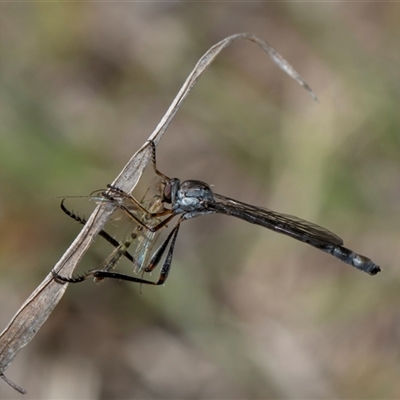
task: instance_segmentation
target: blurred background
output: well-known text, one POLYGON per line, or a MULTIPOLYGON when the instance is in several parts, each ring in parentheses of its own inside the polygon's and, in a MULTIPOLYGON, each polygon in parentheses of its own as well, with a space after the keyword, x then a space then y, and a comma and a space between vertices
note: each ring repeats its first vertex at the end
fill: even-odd
MULTIPOLYGON (((273 64, 265 53, 249 41, 239 41, 223 51, 194 89, 158 146, 158 168, 169 176, 207 181, 217 193, 313 221, 340 235, 348 248, 368 256, 384 269, 373 278, 309 246, 237 219, 212 215, 186 222, 181 227, 170 277, 165 287, 142 287, 118 281, 72 285, 33 341, 19 353, 6 375, 28 390, 25 399, 70 399, 185 398, 189 399, 400 398, 400 271, 398 266, 400 255, 400 116, 400 11, 398 3, 184 3, 2 3, 0 10, 0 318, 1 330, 54 265, 80 230, 80 226, 61 212, 57 196, 85 195, 110 183, 153 130, 198 59, 212 45, 235 32, 252 32, 273 45, 298 71, 318 95, 321 104, 312 101, 306 92, 273 64)), ((111 252, 111 247, 99 238, 80 264, 80 271, 95 267, 111 252)), ((87 217, 95 205, 84 199, 70 199, 67 206, 87 217)), ((12 399, 22 397, 0 381, 0 397, 12 399)), ((140 199, 151 180, 151 173, 143 178, 135 192, 140 199)), ((125 261, 117 269, 129 273, 132 269, 125 261)))

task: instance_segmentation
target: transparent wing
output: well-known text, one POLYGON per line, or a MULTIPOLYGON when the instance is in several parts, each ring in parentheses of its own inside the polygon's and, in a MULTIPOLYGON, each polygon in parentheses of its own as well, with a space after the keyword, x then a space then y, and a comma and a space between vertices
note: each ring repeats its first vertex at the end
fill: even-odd
POLYGON ((147 266, 151 253, 154 243, 155 243, 160 232, 152 232, 141 227, 136 228, 140 231, 140 235, 139 233, 135 242, 136 246, 133 255, 133 264, 134 270, 133 268, 134 273, 139 273, 147 266))
POLYGON ((133 224, 129 232, 117 246, 113 253, 103 262, 101 269, 105 271, 113 270, 122 257, 130 248, 134 247, 132 258, 134 273, 139 273, 146 267, 151 254, 152 248, 160 232, 152 232, 144 226, 157 226, 162 220, 151 215, 155 213, 165 210, 159 193, 151 194, 151 190, 147 190, 142 200, 138 201, 132 196, 116 188, 109 186, 106 192, 101 190, 100 195, 93 196, 95 201, 112 201, 124 212, 125 216, 129 218, 131 224, 133 224), (108 193, 107 197, 104 193, 108 193))
POLYGON ((215 212, 233 216, 254 224, 262 226, 272 230, 289 236, 301 241, 317 247, 323 245, 343 245, 343 240, 335 234, 324 228, 317 225, 294 216, 278 213, 265 208, 250 205, 218 194, 214 194, 215 202, 208 207, 215 212))

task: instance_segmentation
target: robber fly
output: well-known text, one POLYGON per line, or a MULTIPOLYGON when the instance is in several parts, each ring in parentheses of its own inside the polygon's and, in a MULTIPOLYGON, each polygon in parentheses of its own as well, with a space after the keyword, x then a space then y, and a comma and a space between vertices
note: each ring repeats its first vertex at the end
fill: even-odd
POLYGON ((109 184, 106 191, 101 192, 103 201, 109 201, 114 203, 133 220, 137 223, 137 228, 129 239, 117 245, 117 249, 102 268, 97 268, 79 276, 63 277, 53 270, 53 275, 57 281, 73 283, 81 282, 89 277, 93 277, 97 280, 108 278, 124 280, 143 284, 156 285, 162 285, 166 280, 170 271, 176 239, 182 222, 199 216, 218 213, 236 217, 251 223, 262 226, 308 244, 335 257, 341 261, 369 274, 374 275, 381 271, 381 268, 368 258, 353 251, 343 246, 343 240, 332 232, 315 224, 296 217, 272 211, 268 209, 251 205, 214 193, 208 184, 197 180, 187 180, 183 182, 176 178, 169 178, 160 172, 156 166, 156 151, 154 142, 149 141, 152 151, 152 162, 155 173, 161 178, 161 185, 160 194, 149 203, 147 209, 132 196, 109 184), (115 264, 126 252, 129 247, 134 241, 138 241, 146 249, 151 249, 155 239, 155 234, 165 227, 175 216, 179 216, 171 231, 152 256, 147 265, 144 264, 148 254, 142 250, 135 253, 137 258, 132 261, 138 265, 136 271, 152 272, 166 253, 165 259, 161 268, 159 279, 155 282, 132 276, 112 271, 115 264))

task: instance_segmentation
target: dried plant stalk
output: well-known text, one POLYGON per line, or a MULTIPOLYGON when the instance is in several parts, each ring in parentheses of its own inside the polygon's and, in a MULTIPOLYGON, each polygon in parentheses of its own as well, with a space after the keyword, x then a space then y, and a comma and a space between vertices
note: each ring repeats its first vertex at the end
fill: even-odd
MULTIPOLYGON (((4 376, 4 372, 12 362, 20 350, 29 343, 46 320, 63 295, 68 285, 57 283, 50 272, 43 281, 29 297, 15 315, 0 336, 0 377, 13 388, 21 393, 26 393, 24 390, 4 376)), ((310 95, 316 101, 317 97, 305 81, 294 69, 271 45, 252 34, 243 33, 229 36, 213 46, 202 56, 185 82, 162 119, 148 140, 158 143, 175 115, 199 78, 222 50, 236 40, 245 39, 252 41, 264 50, 280 68, 300 84, 310 95)), ((97 206, 80 233, 55 266, 54 270, 67 276, 71 275, 79 262, 97 234, 102 228, 115 210, 115 205, 110 203, 97 206)), ((151 156, 151 150, 147 141, 132 157, 112 184, 126 192, 131 192, 136 185, 151 156)))

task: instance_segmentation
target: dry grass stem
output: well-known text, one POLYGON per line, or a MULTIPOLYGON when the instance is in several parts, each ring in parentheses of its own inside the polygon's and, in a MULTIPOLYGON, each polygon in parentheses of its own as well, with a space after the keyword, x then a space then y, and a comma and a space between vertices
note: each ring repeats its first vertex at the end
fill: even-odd
MULTIPOLYGON (((29 343, 49 316, 63 295, 68 285, 57 283, 50 272, 17 312, 0 336, 0 377, 12 387, 24 394, 24 390, 6 378, 3 374, 21 349, 29 343)), ((252 41, 264 50, 280 68, 300 84, 310 95, 316 101, 316 96, 304 80, 286 60, 282 58, 276 50, 266 42, 251 34, 242 33, 230 36, 211 47, 200 59, 190 74, 159 124, 149 138, 157 144, 168 127, 171 121, 200 77, 222 50, 236 40, 245 39, 252 41)), ((67 276, 71 275, 98 233, 102 228, 115 210, 115 205, 106 203, 96 207, 96 208, 79 234, 54 267, 54 271, 61 272, 67 276)), ((112 184, 126 192, 131 192, 136 185, 151 156, 151 150, 147 141, 132 157, 112 184)))

